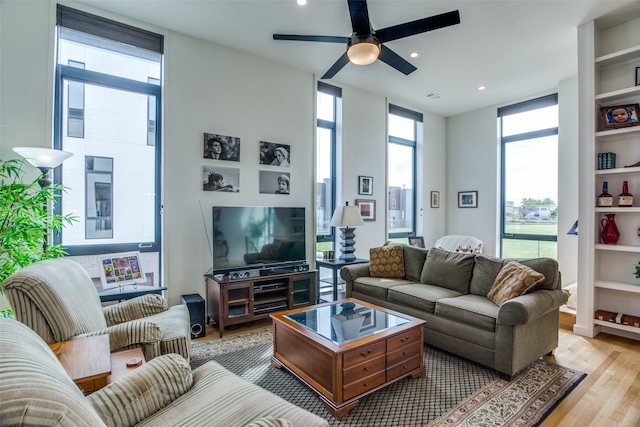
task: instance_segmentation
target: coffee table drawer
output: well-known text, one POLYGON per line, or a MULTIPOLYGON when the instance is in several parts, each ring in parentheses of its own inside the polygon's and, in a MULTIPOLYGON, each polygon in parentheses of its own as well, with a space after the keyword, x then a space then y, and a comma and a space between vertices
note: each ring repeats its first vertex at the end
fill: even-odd
POLYGON ((343 384, 350 384, 362 378, 386 370, 386 359, 383 354, 374 359, 372 359, 344 370, 343 377, 343 384))
POLYGON ((400 376, 409 372, 417 368, 421 365, 421 361, 420 354, 417 355, 394 366, 387 369, 387 381, 389 381, 400 376))
POLYGON ((417 355, 420 356, 420 344, 417 342, 415 342, 409 346, 403 347, 387 354, 387 367, 391 367, 403 362, 417 355))
POLYGON ((384 340, 379 342, 375 342, 344 353, 343 356, 343 368, 345 369, 355 365, 372 359, 378 356, 385 354, 386 346, 384 340))
POLYGON ((418 342, 422 345, 421 338, 421 331, 416 328, 401 334, 397 334, 387 339, 387 352, 390 352, 405 346, 418 342))
POLYGON ((346 400, 350 399, 361 394, 369 391, 376 387, 380 386, 386 382, 386 376, 384 371, 365 378, 361 379, 354 383, 344 386, 343 391, 343 399, 346 400))

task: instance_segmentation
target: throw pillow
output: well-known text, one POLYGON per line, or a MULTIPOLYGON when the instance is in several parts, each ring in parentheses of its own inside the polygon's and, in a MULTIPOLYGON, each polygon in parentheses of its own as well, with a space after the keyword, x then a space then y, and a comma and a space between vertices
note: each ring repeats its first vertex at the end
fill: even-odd
POLYGON ((500 271, 493 284, 487 296, 492 301, 499 306, 511 299, 527 293, 533 290, 535 286, 545 280, 544 275, 524 265, 514 261, 510 261, 500 271))
POLYGON ((370 277, 393 278, 402 279, 405 275, 403 252, 402 246, 397 245, 389 245, 370 249, 370 277))
POLYGON ((428 252, 420 278, 421 283, 438 286, 453 290, 464 294, 468 293, 469 284, 474 264, 475 255, 451 252, 437 248, 432 248, 428 252))

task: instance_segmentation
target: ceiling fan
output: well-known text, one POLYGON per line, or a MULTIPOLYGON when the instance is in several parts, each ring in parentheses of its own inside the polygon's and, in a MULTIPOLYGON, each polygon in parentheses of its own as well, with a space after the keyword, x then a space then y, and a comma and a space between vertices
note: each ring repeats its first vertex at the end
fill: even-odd
POLYGON ((273 34, 273 40, 304 41, 338 43, 347 43, 347 50, 320 79, 330 79, 349 62, 360 65, 368 65, 379 59, 406 75, 418 69, 387 47, 383 43, 461 23, 458 10, 453 11, 377 30, 371 27, 366 0, 347 0, 353 31, 349 37, 308 35, 273 34))

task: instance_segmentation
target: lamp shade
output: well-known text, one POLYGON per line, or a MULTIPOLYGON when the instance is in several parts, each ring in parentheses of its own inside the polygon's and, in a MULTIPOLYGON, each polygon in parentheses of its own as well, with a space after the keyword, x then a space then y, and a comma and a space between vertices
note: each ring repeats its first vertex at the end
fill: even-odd
POLYGON ((14 147, 13 151, 20 155, 28 162, 35 167, 49 169, 57 167, 65 160, 73 155, 73 153, 57 150, 44 148, 30 147, 14 147))
POLYGON ((357 65, 367 65, 376 61, 380 54, 380 44, 378 40, 371 36, 351 40, 347 50, 347 55, 350 61, 351 62, 357 65))
POLYGON ((330 226, 339 227, 352 227, 364 225, 364 222, 357 206, 347 206, 341 207, 337 207, 330 222, 330 226))

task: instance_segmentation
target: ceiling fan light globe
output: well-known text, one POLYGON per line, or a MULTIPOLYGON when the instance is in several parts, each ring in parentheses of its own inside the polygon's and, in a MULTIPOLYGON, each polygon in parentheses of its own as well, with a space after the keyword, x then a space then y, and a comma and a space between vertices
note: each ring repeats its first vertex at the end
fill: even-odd
POLYGON ((380 45, 378 41, 371 37, 351 43, 347 50, 347 55, 350 61, 351 62, 357 65, 367 65, 373 63, 378 59, 380 52, 380 45))

